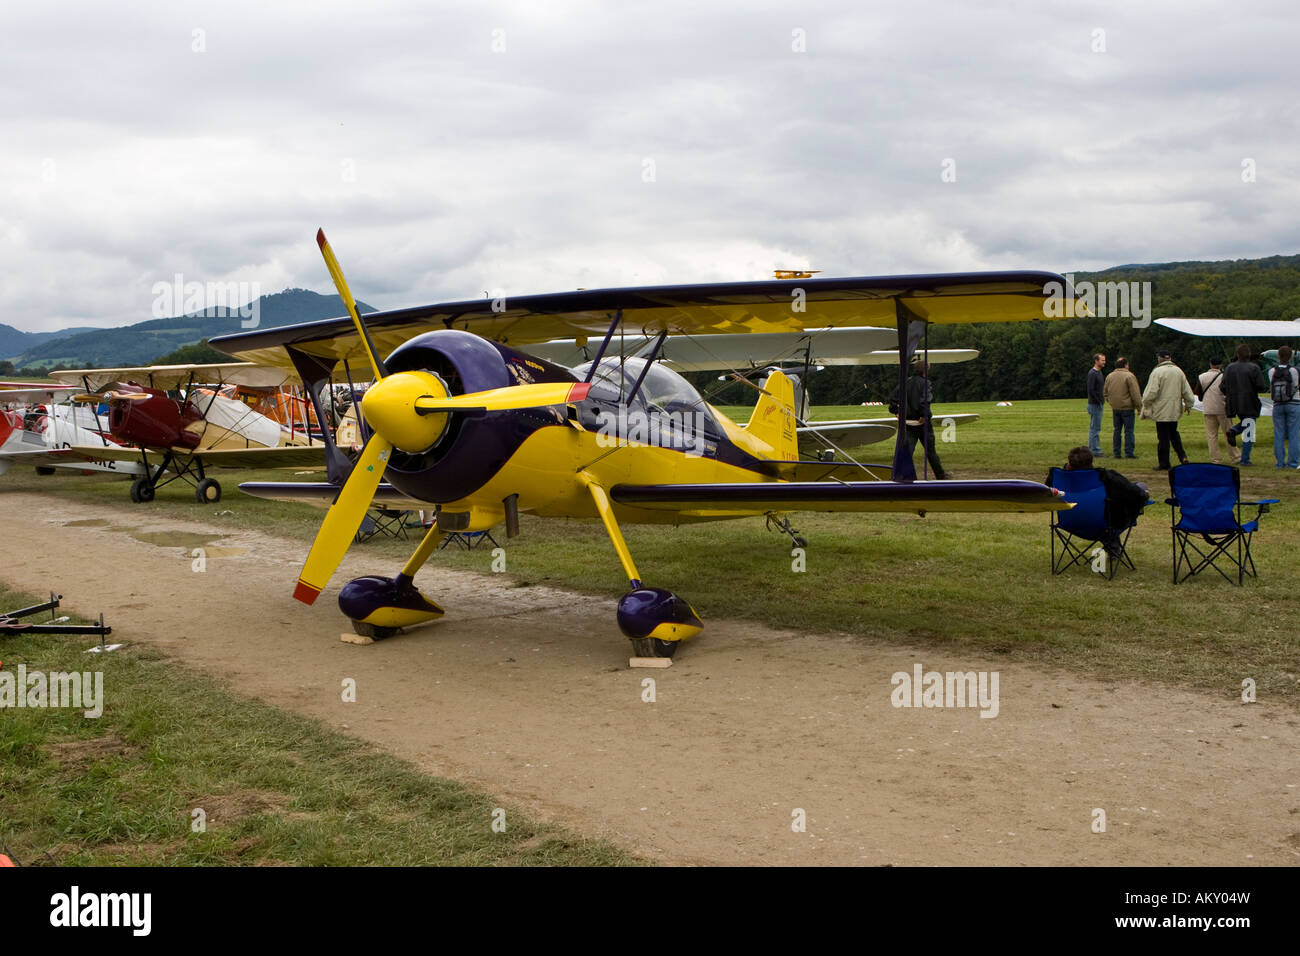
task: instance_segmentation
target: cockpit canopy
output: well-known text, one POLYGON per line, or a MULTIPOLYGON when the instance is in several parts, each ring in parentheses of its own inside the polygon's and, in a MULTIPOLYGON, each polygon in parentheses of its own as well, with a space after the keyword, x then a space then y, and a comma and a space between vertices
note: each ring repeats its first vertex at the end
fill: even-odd
MULTIPOLYGON (((697 390, 678 373, 660 364, 637 357, 623 358, 612 356, 602 359, 593 377, 588 399, 602 405, 617 406, 637 414, 650 416, 662 424, 665 436, 670 432, 683 433, 678 437, 717 438, 723 434, 712 412, 697 390), (630 403, 626 400, 644 371, 644 379, 630 403)), ((580 380, 585 380, 593 364, 588 362, 571 369, 580 380)))

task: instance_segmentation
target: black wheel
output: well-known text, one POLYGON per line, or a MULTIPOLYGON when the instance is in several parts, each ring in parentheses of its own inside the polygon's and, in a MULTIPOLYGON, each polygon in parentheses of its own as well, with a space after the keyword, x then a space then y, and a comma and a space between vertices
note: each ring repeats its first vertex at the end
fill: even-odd
POLYGON ((46 466, 35 466, 35 471, 37 475, 46 476, 55 474, 56 470, 55 468, 46 466))
POLYGON ((138 478, 132 482, 130 489, 130 496, 132 501, 138 503, 147 503, 154 499, 155 491, 154 487, 150 481, 146 478, 138 478))
POLYGON ((807 540, 801 536, 793 536, 793 543, 795 547, 805 549, 807 548, 807 540))
POLYGON ((221 500, 221 486, 215 479, 205 478, 196 486, 196 499, 201 504, 215 503, 221 500))
POLYGON ((353 620, 352 625, 355 633, 359 635, 369 637, 376 641, 388 638, 398 633, 399 628, 385 627, 374 625, 359 621, 353 620))
POLYGON ((653 658, 672 658, 681 642, 676 640, 671 642, 653 638, 630 638, 634 656, 653 658))

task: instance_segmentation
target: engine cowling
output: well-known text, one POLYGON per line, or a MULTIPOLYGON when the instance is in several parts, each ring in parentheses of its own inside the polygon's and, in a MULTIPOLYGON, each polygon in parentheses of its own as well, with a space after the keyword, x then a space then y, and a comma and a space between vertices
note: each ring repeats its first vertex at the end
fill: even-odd
MULTIPOLYGON (((553 406, 472 414, 452 412, 433 444, 420 451, 394 449, 387 466, 386 477, 399 491, 421 500, 444 504, 463 499, 488 482, 531 434, 540 428, 565 424, 564 414, 553 406)), ((389 373, 416 371, 430 372, 438 377, 452 396, 522 384, 577 381, 572 372, 463 330, 443 329, 422 334, 401 345, 384 360, 389 373)))

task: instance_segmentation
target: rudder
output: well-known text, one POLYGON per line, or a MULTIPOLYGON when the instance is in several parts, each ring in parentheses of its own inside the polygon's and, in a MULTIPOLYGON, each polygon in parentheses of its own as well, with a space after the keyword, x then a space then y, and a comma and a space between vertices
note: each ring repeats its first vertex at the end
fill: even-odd
POLYGON ((793 382, 781 371, 773 371, 768 377, 761 395, 746 426, 747 433, 772 447, 774 459, 791 461, 799 458, 794 406, 794 395, 793 382))

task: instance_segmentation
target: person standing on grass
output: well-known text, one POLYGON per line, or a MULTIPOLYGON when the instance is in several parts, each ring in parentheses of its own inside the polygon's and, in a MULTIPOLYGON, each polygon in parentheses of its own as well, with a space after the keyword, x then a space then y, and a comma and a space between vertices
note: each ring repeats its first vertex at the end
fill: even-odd
POLYGON ((1218 436, 1221 430, 1227 440, 1231 458, 1234 464, 1240 461, 1241 455, 1233 442, 1229 431, 1230 423, 1226 413, 1225 398, 1224 393, 1218 387, 1223 375, 1222 359, 1217 356, 1210 360, 1210 369, 1198 376, 1199 389, 1202 399, 1205 428, 1210 459, 1211 463, 1221 463, 1218 436))
POLYGON ((1128 368, 1127 358, 1119 357, 1115 364, 1115 370, 1106 376, 1104 388, 1105 400, 1112 410, 1113 426, 1113 458, 1121 458, 1121 431, 1124 435, 1124 458, 1135 459, 1135 424, 1136 410, 1141 407, 1142 397, 1137 378, 1128 368))
POLYGON ((1157 353, 1158 364, 1151 374, 1142 396, 1141 418, 1155 419, 1158 439, 1156 470, 1170 470, 1169 454, 1171 446, 1182 464, 1189 463, 1178 430, 1179 417, 1194 408, 1196 398, 1182 370, 1172 362, 1170 351, 1161 348, 1157 353))
POLYGON ((1278 350, 1278 365, 1273 369, 1270 379, 1270 392, 1273 404, 1274 453, 1277 468, 1300 468, 1300 371, 1291 366, 1293 351, 1289 345, 1281 345, 1278 350))
POLYGON ((917 362, 913 375, 908 378, 904 395, 906 427, 905 439, 909 457, 913 455, 917 441, 922 440, 926 458, 937 480, 945 480, 949 477, 942 465, 935 447, 930 405, 933 399, 928 374, 928 363, 922 360, 917 362))
POLYGON ((1104 457, 1101 451, 1099 438, 1104 399, 1104 379, 1102 371, 1106 363, 1106 355, 1097 352, 1094 356, 1094 366, 1089 370, 1086 383, 1087 393, 1087 405, 1090 418, 1088 446, 1094 457, 1104 457))
POLYGON ((1251 352, 1248 345, 1240 344, 1236 351, 1236 361, 1229 364, 1218 386, 1225 396, 1225 411, 1228 416, 1239 418, 1239 423, 1229 428, 1228 432, 1230 443, 1234 435, 1242 435, 1240 466, 1252 466, 1250 459, 1255 437, 1256 421, 1262 409, 1259 393, 1269 390, 1269 384, 1260 367, 1250 360, 1251 352))

